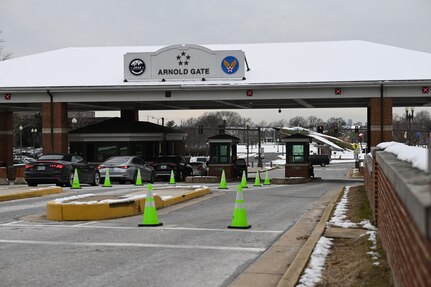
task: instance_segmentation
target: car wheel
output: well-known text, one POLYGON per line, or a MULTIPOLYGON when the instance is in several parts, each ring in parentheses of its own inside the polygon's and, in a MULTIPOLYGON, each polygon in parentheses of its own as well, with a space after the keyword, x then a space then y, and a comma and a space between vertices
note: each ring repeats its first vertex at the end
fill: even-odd
POLYGON ((92 183, 90 184, 93 186, 98 186, 100 183, 100 176, 99 172, 95 172, 92 183))
POLYGON ((325 167, 327 165, 325 163, 321 163, 320 165, 321 167, 325 167))
POLYGON ((72 172, 71 171, 68 177, 68 180, 65 184, 65 186, 70 187, 74 184, 73 183, 74 173, 72 172))

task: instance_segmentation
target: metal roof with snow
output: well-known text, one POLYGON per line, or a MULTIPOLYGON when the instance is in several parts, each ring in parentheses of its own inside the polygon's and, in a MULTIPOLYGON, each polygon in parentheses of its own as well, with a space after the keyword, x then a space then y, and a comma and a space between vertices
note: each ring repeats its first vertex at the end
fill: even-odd
POLYGON ((123 58, 125 53, 136 52, 156 52, 163 46, 121 47, 88 47, 68 48, 7 60, 0 63, 0 93, 12 94, 8 102, 0 98, 0 109, 8 109, 7 104, 14 104, 18 108, 30 108, 28 103, 48 102, 50 98, 47 94, 52 93, 56 102, 68 102, 71 109, 109 110, 130 109, 155 110, 166 109, 285 108, 363 107, 367 105, 370 97, 380 97, 381 91, 380 86, 393 87, 385 90, 385 96, 395 97, 394 106, 410 104, 419 106, 430 104, 428 99, 419 92, 418 87, 431 84, 431 54, 417 51, 363 41, 354 40, 346 41, 212 45, 202 45, 211 50, 242 50, 251 69, 245 72, 245 80, 205 81, 170 81, 124 82, 123 58), (338 96, 334 96, 334 87, 347 88, 338 96), (245 94, 250 90, 254 92, 245 94))

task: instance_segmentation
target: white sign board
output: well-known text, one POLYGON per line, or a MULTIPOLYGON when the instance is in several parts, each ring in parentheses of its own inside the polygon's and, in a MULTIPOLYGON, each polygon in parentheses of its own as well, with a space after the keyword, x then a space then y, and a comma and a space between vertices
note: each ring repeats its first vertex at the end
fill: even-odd
POLYGON ((239 50, 218 50, 214 51, 198 45, 173 45, 161 49, 155 52, 127 53, 124 56, 124 77, 125 81, 140 81, 195 80, 242 80, 245 74, 244 63, 245 56, 243 51, 239 50))

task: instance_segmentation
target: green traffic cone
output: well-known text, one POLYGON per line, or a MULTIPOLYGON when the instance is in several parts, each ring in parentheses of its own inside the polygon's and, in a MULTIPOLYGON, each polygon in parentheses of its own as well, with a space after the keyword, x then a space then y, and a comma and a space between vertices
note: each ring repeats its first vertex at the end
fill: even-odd
POLYGON ((143 222, 137 226, 142 227, 160 226, 164 224, 162 222, 161 224, 158 220, 156 208, 153 194, 152 189, 152 184, 148 182, 147 188, 147 192, 146 196, 145 205, 142 221, 143 222))
POLYGON ((171 171, 170 180, 169 184, 176 184, 175 179, 174 171, 172 169, 171 171))
POLYGON ((243 173, 241 183, 241 187, 244 188, 248 188, 247 183, 247 179, 245 170, 243 170, 243 173))
POLYGON ((256 172, 256 176, 254 185, 252 186, 258 186, 260 187, 261 185, 260 174, 258 169, 256 172))
POLYGON ((75 169, 72 185, 71 189, 81 189, 80 185, 79 180, 77 169, 75 169))
POLYGON ((141 176, 140 169, 138 168, 136 180, 135 186, 141 186, 143 185, 141 176))
POLYGON ((237 229, 247 229, 251 227, 247 222, 246 210, 243 206, 245 202, 243 196, 242 188, 241 185, 238 185, 237 193, 236 197, 234 213, 233 214, 232 221, 231 225, 228 226, 228 228, 237 229))
POLYGON ((220 184, 219 189, 228 189, 225 176, 225 172, 223 168, 220 184))
POLYGON ((263 184, 266 185, 271 185, 270 179, 268 174, 268 170, 266 170, 264 182, 263 184))
POLYGON ((104 183, 102 187, 112 187, 110 180, 109 173, 109 168, 106 168, 105 178, 104 183))

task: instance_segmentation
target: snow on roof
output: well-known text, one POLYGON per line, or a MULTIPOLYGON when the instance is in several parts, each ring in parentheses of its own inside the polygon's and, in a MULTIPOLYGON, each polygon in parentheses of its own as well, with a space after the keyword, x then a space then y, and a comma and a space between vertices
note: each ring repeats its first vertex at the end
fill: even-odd
MULTIPOLYGON (((202 45, 213 50, 234 50, 239 49, 244 51, 251 70, 245 73, 246 80, 242 81, 204 82, 181 82, 181 85, 212 85, 216 84, 229 85, 308 83, 312 82, 369 81, 427 80, 431 79, 431 54, 417 51, 363 41, 349 41, 245 44, 213 45, 202 45)), ((179 82, 124 82, 123 67, 123 55, 128 52, 155 52, 163 46, 153 46, 131 47, 122 47, 86 47, 68 48, 7 60, 0 63, 0 89, 15 87, 86 87, 109 86, 132 86, 136 85, 147 86, 177 84, 179 82)))

